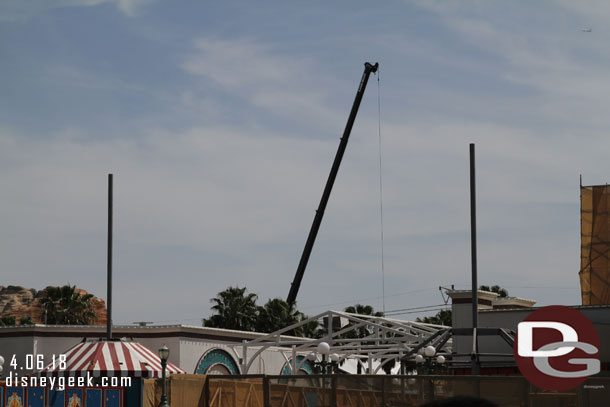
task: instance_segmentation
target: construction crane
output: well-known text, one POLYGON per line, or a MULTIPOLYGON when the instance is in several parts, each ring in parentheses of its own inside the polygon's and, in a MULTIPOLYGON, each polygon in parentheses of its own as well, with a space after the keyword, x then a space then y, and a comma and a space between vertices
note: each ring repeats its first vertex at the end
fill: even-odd
POLYGON ((298 267, 287 298, 287 303, 294 304, 297 296, 304 273, 323 217, 342 158, 344 154, 351 131, 367 84, 370 74, 377 72, 379 63, 372 64, 366 61, 364 70, 348 120, 342 137, 326 184, 307 239, 298 267))

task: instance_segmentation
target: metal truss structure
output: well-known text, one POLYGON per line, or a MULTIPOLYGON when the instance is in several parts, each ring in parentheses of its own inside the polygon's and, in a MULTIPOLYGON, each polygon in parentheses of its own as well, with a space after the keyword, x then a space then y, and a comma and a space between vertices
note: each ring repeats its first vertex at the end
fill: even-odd
MULTIPOLYGON (((326 311, 295 324, 256 339, 242 342, 242 354, 240 360, 242 374, 247 374, 257 357, 264 351, 272 347, 280 350, 285 358, 290 374, 297 374, 306 362, 306 356, 316 352, 317 345, 324 341, 330 345, 331 352, 337 355, 339 364, 350 360, 362 366, 364 371, 370 374, 378 374, 385 364, 393 361, 405 361, 415 356, 418 350, 431 344, 439 354, 451 355, 451 328, 432 324, 399 320, 391 318, 334 311, 326 311), (322 321, 324 335, 318 339, 282 335, 314 321, 322 321)), ((321 354, 316 354, 317 361, 321 358, 321 354)))

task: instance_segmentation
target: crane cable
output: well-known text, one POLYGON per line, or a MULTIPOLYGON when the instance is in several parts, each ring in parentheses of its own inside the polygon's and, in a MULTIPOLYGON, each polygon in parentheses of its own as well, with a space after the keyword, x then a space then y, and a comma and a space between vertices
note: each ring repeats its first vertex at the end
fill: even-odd
POLYGON ((379 186, 380 208, 380 224, 381 246, 381 261, 382 283, 382 310, 385 314, 386 309, 385 304, 385 279, 384 256, 384 233, 383 210, 383 199, 382 176, 382 149, 381 126, 381 115, 380 92, 380 71, 379 67, 376 73, 377 77, 378 93, 378 118, 379 162, 379 186))

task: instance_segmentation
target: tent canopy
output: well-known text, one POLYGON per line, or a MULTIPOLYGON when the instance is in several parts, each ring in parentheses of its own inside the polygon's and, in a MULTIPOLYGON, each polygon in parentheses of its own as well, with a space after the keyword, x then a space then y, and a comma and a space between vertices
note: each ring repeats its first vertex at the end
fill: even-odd
MULTIPOLYGON (((117 341, 97 340, 85 340, 65 352, 65 366, 57 359, 38 374, 46 376, 84 376, 88 374, 96 376, 162 377, 161 360, 157 354, 139 343, 134 341, 122 339, 117 341)), ((187 373, 173 363, 167 362, 166 373, 181 374, 187 373)))

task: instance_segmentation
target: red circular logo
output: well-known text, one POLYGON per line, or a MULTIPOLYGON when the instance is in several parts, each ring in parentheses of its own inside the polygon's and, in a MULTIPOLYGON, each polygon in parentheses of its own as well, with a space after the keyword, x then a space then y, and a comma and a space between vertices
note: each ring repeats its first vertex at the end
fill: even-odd
POLYGON ((519 324, 514 343, 514 356, 520 371, 530 382, 541 389, 559 391, 566 390, 576 387, 593 374, 598 373, 600 369, 599 354, 599 340, 598 335, 593 325, 583 314, 576 310, 565 306, 547 306, 533 312, 519 324))

